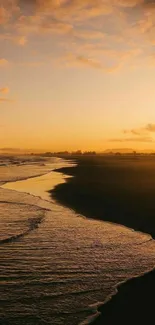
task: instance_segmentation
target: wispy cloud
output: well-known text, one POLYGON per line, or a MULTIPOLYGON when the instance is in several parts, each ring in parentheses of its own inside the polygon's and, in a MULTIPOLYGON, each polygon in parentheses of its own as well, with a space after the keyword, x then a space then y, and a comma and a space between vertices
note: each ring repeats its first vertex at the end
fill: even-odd
POLYGON ((6 59, 2 58, 0 60, 0 67, 6 66, 8 63, 8 61, 6 59))
POLYGON ((9 41, 20 46, 25 46, 27 42, 28 41, 26 36, 16 35, 8 33, 4 33, 6 34, 0 34, 0 41, 9 41))
POLYGON ((0 97, 0 102, 11 102, 9 103, 14 102, 16 101, 11 99, 5 98, 0 97))
POLYGON ((78 55, 80 56, 75 56, 71 53, 62 59, 66 60, 65 61, 67 65, 73 66, 77 66, 81 65, 87 67, 91 67, 97 69, 103 69, 103 68, 100 62, 97 61, 91 58, 87 58, 87 57, 80 55, 82 56, 78 55))
POLYGON ((152 133, 155 132, 155 124, 151 123, 146 124, 145 126, 137 128, 124 130, 123 131, 124 134, 129 134, 140 135, 149 134, 151 131, 152 133))
MULTIPOLYGON (((12 17, 12 16, 18 12, 20 12, 20 9, 18 5, 18 0, 1 0, 0 5, 0 25, 6 24, 12 17)), ((19 2, 21 2, 20 0, 19 2)))
POLYGON ((114 73, 119 70, 122 66, 123 62, 114 64, 112 64, 109 67, 105 65, 105 66, 99 61, 94 58, 87 57, 83 55, 75 55, 72 53, 70 53, 66 55, 59 60, 58 59, 59 64, 62 64, 66 66, 67 67, 77 67, 91 68, 99 70, 105 73, 114 73))
POLYGON ((26 61, 18 64, 20 65, 18 66, 22 66, 23 68, 23 66, 30 67, 37 67, 41 66, 45 64, 45 61, 26 61))
POLYGON ((24 46, 26 45, 28 41, 26 36, 16 36, 16 35, 10 38, 10 40, 16 44, 23 47, 24 46))
POLYGON ((153 137, 153 133, 155 133, 155 124, 153 123, 149 123, 145 125, 144 126, 135 128, 127 129, 126 129, 122 131, 124 135, 124 136, 117 138, 118 137, 109 139, 109 142, 155 142, 155 140, 153 137))
POLYGON ((9 92, 9 88, 7 87, 2 87, 4 88, 0 88, 0 93, 5 94, 7 94, 9 92))
POLYGON ((127 137, 125 138, 115 138, 109 139, 109 142, 154 142, 154 139, 151 137, 127 137))
POLYGON ((148 132, 155 132, 155 124, 152 124, 150 123, 146 125, 145 128, 148 132))
MULTIPOLYGON (((66 39, 68 50, 72 52, 74 49, 74 63, 80 65, 99 69, 105 72, 109 72, 116 71, 125 65, 128 66, 134 62, 137 67, 141 59, 146 57, 153 61, 153 56, 151 57, 151 52, 153 55, 153 42, 155 42, 154 32, 155 20, 155 1, 147 0, 53 0, 1 0, 0 15, 0 24, 5 25, 3 32, 3 37, 21 46, 25 46, 32 35, 41 35, 47 37, 51 34, 57 36, 57 42, 61 42, 62 38, 66 39), (89 40, 89 50, 86 44, 89 40)), ((1 66, 6 64, 5 59, 0 59, 1 66)), ((64 54, 64 59, 66 54, 64 46, 64 54)))
MULTIPOLYGON (((10 89, 7 87, 4 87, 0 88, 0 96, 3 95, 7 95, 9 93, 10 89)), ((7 103, 11 102, 10 103, 15 101, 12 99, 10 99, 6 97, 0 97, 0 103, 5 102, 3 103, 7 102, 5 103, 9 102, 7 103)))

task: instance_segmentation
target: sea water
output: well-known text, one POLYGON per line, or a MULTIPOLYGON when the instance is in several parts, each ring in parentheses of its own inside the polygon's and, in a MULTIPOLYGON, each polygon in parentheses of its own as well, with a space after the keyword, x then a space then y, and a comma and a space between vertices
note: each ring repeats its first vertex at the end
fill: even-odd
POLYGON ((48 191, 57 185, 65 181, 65 176, 53 170, 73 163, 55 158, 48 159, 27 157, 20 157, 16 160, 3 158, 0 165, 0 256, 0 325, 32 325, 36 324, 69 325, 88 324, 97 314, 97 306, 107 300, 114 292, 117 284, 132 277, 141 275, 154 267, 155 263, 155 244, 149 235, 139 233, 125 227, 106 222, 89 219, 77 214, 73 211, 60 205, 53 200, 48 191))

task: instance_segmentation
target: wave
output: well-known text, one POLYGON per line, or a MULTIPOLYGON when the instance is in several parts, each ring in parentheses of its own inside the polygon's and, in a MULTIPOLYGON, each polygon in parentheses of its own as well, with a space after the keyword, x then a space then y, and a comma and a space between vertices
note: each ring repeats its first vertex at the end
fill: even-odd
POLYGON ((14 183, 19 181, 23 181, 28 179, 35 178, 46 175, 47 174, 51 172, 52 170, 52 169, 47 171, 46 172, 33 175, 25 176, 18 177, 10 179, 0 180, 1 184, 2 182, 4 186, 5 184, 9 183, 13 183, 12 182, 14 183))
MULTIPOLYGON (((15 241, 19 240, 23 237, 26 236, 32 231, 38 228, 41 223, 43 222, 44 216, 40 216, 38 217, 26 219, 28 220, 28 229, 22 232, 4 239, 0 240, 0 244, 11 243, 15 241)), ((100 308, 102 306, 112 299, 113 295, 117 293, 120 284, 115 287, 114 286, 114 291, 104 302, 92 305, 89 306, 88 309, 92 314, 85 320, 81 323, 80 322, 81 325, 92 324, 101 315, 102 311, 100 308)), ((62 273, 63 270, 63 275, 68 274, 91 274, 96 274, 97 272, 98 271, 93 272, 93 271, 75 270, 66 271, 61 269, 61 271, 58 270, 54 272, 51 269, 50 274, 57 274, 57 276, 62 273)), ((85 290, 81 291, 81 290, 69 293, 68 294, 68 295, 73 296, 80 296, 95 291, 95 289, 85 290)), ((52 296, 50 294, 45 297, 39 298, 40 300, 43 299, 47 299, 51 300, 52 298, 54 299, 61 296, 62 297, 67 295, 67 293, 63 294, 64 293, 59 293, 52 296)), ((135 243, 135 246, 140 245, 138 246, 148 243, 148 242, 153 240, 152 237, 148 239, 139 243, 135 243)), ((20 204, 26 205, 25 204, 25 203, 3 201, 3 203, 20 204)), ((28 298, 27 296, 26 298, 26 302, 30 299, 34 301, 33 297, 28 298)), ((88 219, 86 217, 79 215, 79 217, 86 219, 88 219)), ((31 285, 37 285, 38 283, 34 284, 31 280, 31 285)), ((32 195, 31 193, 27 193, 30 195, 36 197, 36 195, 32 195)), ((36 176, 32 176, 32 178, 38 177, 36 176)), ((59 313, 59 318, 62 313, 59 313)), ((21 299, 21 297, 19 297, 19 302, 21 299)), ((39 207, 34 205, 35 208, 39 207)), ((49 209, 45 209, 49 211, 51 210, 49 209)), ((69 209, 70 212, 73 209, 69 209)), ((56 280, 54 284, 57 284, 56 280)), ((58 281, 59 284, 62 281, 58 281)), ((41 284, 45 286, 45 283, 41 284)), ((97 289, 96 289, 97 292, 99 290, 97 289)), ((118 226, 119 228, 119 225, 115 225, 118 226)), ((45 198, 44 201, 46 201, 45 198)), ((39 285, 41 285, 40 282, 39 285)), ((9 300, 10 302, 10 297, 9 300)))
POLYGON ((0 245, 3 244, 7 243, 11 243, 18 240, 22 237, 26 236, 27 235, 32 231, 39 227, 39 224, 42 222, 43 218, 44 217, 38 217, 40 218, 35 218, 31 220, 30 218, 29 223, 29 227, 27 231, 14 235, 4 239, 0 240, 0 245))
MULTIPOLYGON (((19 225, 23 226, 22 222, 24 223, 23 232, 22 229, 17 230, 17 233, 16 233, 5 238, 0 239, 0 245, 8 243, 11 243, 20 239, 23 237, 27 236, 28 234, 39 227, 39 226, 43 221, 45 216, 45 212, 49 211, 48 210, 48 209, 37 207, 39 206, 31 204, 27 204, 20 202, 15 202, 3 200, 4 201, 0 201, 0 205, 3 204, 5 204, 13 206, 17 205, 23 208, 24 207, 28 209, 34 209, 34 211, 39 212, 39 216, 32 217, 26 218, 27 211, 25 208, 25 213, 24 211, 25 217, 18 220, 19 223, 20 221, 19 225), (25 227, 25 223, 26 221, 26 225, 25 227)), ((17 220, 14 220, 12 224, 16 224, 17 220)))
MULTIPOLYGON (((89 325, 87 324, 96 325, 100 325, 103 323, 102 316, 106 312, 106 308, 109 308, 109 313, 113 311, 113 302, 117 303, 119 300, 121 305, 121 299, 123 303, 123 301, 126 297, 127 294, 130 288, 131 289, 137 291, 138 289, 138 284, 145 283, 147 287, 150 280, 149 278, 154 274, 155 270, 155 268, 151 268, 151 269, 141 274, 120 282, 116 285, 113 288, 113 292, 109 295, 107 297, 103 302, 99 302, 93 305, 90 305, 89 307, 93 314, 89 316, 83 321, 78 324, 79 325, 89 325)), ((131 312, 130 308, 130 304, 129 307, 130 312, 131 312)), ((131 298, 131 294, 129 293, 130 294, 130 298, 131 298)), ((144 295, 145 297, 145 293, 144 291, 144 295)))
POLYGON ((89 305, 88 310, 92 311, 91 312, 91 316, 90 314, 88 317, 78 324, 79 325, 95 325, 97 320, 99 319, 102 313, 102 311, 100 311, 100 307, 101 308, 105 305, 112 300, 113 296, 117 295, 118 291, 118 286, 128 281, 123 281, 125 282, 120 283, 117 285, 113 287, 113 292, 109 295, 107 297, 103 302, 99 302, 89 305))

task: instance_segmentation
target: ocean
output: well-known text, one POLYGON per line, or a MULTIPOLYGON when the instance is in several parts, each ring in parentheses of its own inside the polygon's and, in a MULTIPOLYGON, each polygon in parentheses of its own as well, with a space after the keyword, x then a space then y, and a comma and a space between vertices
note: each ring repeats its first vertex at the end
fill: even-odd
POLYGON ((155 243, 150 236, 125 227, 106 222, 89 219, 77 214, 72 210, 62 206, 53 200, 48 191, 66 180, 66 176, 53 170, 73 164, 73 162, 57 158, 46 158, 30 156, 14 157, 1 157, 0 162, 0 325, 32 325, 36 324, 67 325, 79 325, 90 324, 98 314, 97 307, 107 301, 115 293, 118 284, 130 278, 141 275, 155 267, 155 243))

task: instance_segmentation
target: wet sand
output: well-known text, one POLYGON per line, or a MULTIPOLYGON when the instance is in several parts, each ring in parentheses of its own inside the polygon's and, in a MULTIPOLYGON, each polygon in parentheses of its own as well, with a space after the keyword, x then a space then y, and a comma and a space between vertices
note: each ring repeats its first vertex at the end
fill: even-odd
POLYGON ((100 315, 97 320, 92 325, 100 325, 104 324, 107 325, 118 324, 122 325, 127 324, 154 324, 155 322, 154 308, 155 304, 154 300, 155 290, 155 271, 153 271, 144 275, 144 276, 132 279, 123 284, 118 287, 118 293, 111 298, 106 304, 99 308, 100 315))
MULTIPOLYGON (((114 288, 119 282, 149 271, 155 266, 155 243, 150 236, 132 231, 126 227, 77 215, 73 210, 66 208, 52 200, 48 190, 65 181, 64 175, 53 171, 38 177, 28 178, 24 180, 18 180, 19 174, 18 168, 10 167, 10 173, 9 182, 0 187, 0 264, 0 325, 41 325, 45 324, 58 325, 79 325, 87 324, 98 315, 97 308, 114 292, 114 288), (16 180, 11 183, 11 178, 16 180)), ((31 167, 28 163, 20 173, 21 178, 31 174, 31 167)), ((66 166, 66 162, 47 163, 51 170, 57 167, 66 166)), ((36 173, 32 167, 32 175, 36 173)), ((36 168, 38 174, 38 166, 36 168)))
MULTIPOLYGON (((155 157, 145 157, 132 158, 126 157, 81 157, 76 159, 78 166, 71 168, 64 168, 58 171, 75 177, 68 179, 66 183, 58 185, 52 192, 52 196, 61 203, 90 218, 99 219, 106 221, 115 222, 145 233, 149 233, 155 239, 155 157)), ((106 325, 117 324, 149 324, 154 323, 154 304, 155 282, 155 272, 153 271, 141 277, 130 280, 118 287, 118 293, 108 302, 99 309, 101 315, 94 323, 95 325, 108 324, 106 325)))

